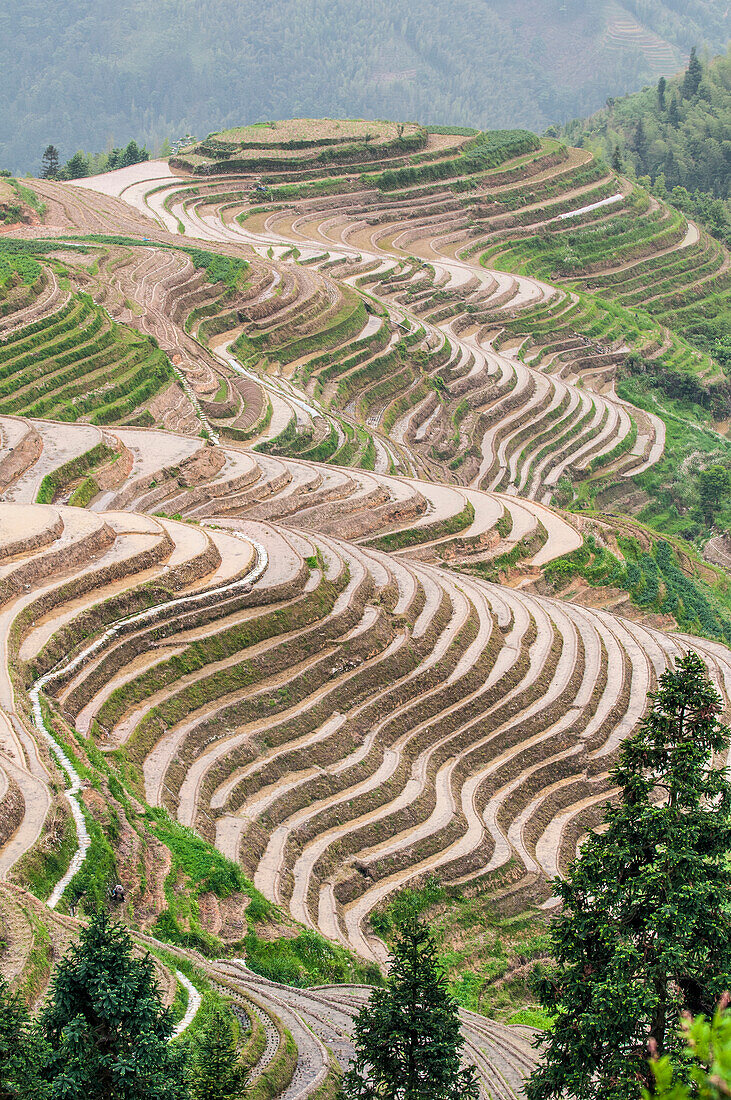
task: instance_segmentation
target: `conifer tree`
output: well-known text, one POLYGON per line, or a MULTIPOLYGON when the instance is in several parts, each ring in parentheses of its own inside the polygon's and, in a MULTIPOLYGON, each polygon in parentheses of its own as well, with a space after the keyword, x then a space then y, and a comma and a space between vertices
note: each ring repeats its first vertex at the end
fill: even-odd
POLYGON ((701 503, 701 508, 705 522, 711 525, 717 512, 721 510, 728 497, 730 486, 729 471, 719 464, 714 464, 699 472, 699 484, 701 503))
POLYGON ((642 118, 640 118, 637 124, 634 137, 634 148, 638 158, 640 170, 646 168, 646 162, 648 143, 642 118))
POLYGON ((145 147, 141 149, 133 138, 123 151, 121 161, 121 167, 126 167, 149 160, 149 153, 145 147))
POLYGON ((78 151, 68 160, 59 174, 62 179, 67 180, 71 180, 88 177, 90 173, 88 157, 82 151, 78 151))
POLYGON ((697 56, 696 46, 691 51, 688 68, 685 74, 682 87, 682 93, 684 98, 693 98, 698 92, 703 75, 703 71, 701 63, 697 56))
POLYGON ((658 81, 657 89, 659 110, 664 111, 666 106, 666 94, 667 82, 665 77, 661 76, 658 81))
POLYGON ((552 927, 552 953, 557 965, 536 982, 540 1002, 556 1018, 526 1091, 528 1100, 626 1100, 650 1083, 647 1060, 648 1043, 659 1056, 677 1056, 683 1045, 678 1034, 681 1012, 710 1013, 723 991, 731 987, 731 871, 728 856, 731 840, 731 790, 725 769, 709 766, 728 750, 729 732, 718 720, 723 706, 701 659, 691 652, 662 674, 650 713, 622 748, 611 780, 620 790, 618 802, 606 811, 604 832, 590 834, 566 880, 554 883, 564 907, 552 927))
POLYGON ((41 178, 57 179, 59 173, 60 157, 58 149, 54 145, 49 144, 44 151, 41 162, 41 178))
POLYGON ((237 1100, 244 1096, 246 1085, 246 1070, 239 1060, 236 1045, 233 1024, 229 1011, 222 1007, 216 1007, 207 1018, 195 1039, 190 1060, 189 1082, 192 1100, 237 1100))
POLYGON ((47 1054, 44 1042, 32 1027, 25 1005, 17 994, 11 994, 5 978, 0 974, 0 1100, 43 1100, 47 1095, 47 1088, 41 1077, 47 1054))
POLYGON ((351 1100, 468 1100, 476 1100, 479 1094, 473 1067, 461 1068, 462 1042, 457 1004, 450 994, 445 976, 439 964, 434 939, 413 911, 404 915, 399 924, 387 987, 373 990, 368 1003, 362 1008, 355 1022, 355 1057, 344 1079, 344 1094, 351 1100))
POLYGON ((184 1050, 169 1042, 173 1026, 169 1011, 163 1007, 150 957, 134 958, 132 941, 127 931, 103 913, 94 917, 56 969, 49 999, 40 1016, 40 1028, 51 1049, 48 1074, 51 1100, 184 1100, 188 1095, 184 1079, 184 1050))

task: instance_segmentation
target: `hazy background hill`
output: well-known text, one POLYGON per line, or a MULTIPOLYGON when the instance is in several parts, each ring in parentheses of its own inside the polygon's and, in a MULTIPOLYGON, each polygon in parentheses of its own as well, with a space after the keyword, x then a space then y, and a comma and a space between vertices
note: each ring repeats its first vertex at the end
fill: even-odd
POLYGON ((0 120, 0 167, 37 171, 43 147, 52 141, 65 159, 80 147, 99 150, 135 138, 155 147, 165 138, 191 131, 198 136, 227 125, 262 119, 314 115, 414 118, 487 127, 526 126, 536 130, 600 108, 608 94, 618 94, 681 68, 693 43, 725 49, 731 24, 727 0, 487 0, 299 0, 119 0, 5 0, 0 10, 0 58, 4 97, 0 120))

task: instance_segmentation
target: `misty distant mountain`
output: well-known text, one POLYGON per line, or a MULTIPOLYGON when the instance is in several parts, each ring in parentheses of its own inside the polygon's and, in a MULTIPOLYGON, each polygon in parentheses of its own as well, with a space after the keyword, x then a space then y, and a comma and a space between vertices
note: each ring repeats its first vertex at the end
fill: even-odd
POLYGON ((37 172, 43 147, 54 142, 65 160, 79 148, 98 151, 134 138, 156 148, 163 140, 189 131, 198 136, 231 124, 295 116, 385 117, 492 127, 525 126, 540 131, 548 125, 596 110, 606 99, 681 68, 693 43, 715 50, 725 48, 731 24, 727 0, 613 0, 372 0, 367 4, 346 0, 143 0, 5 0, 0 10, 0 67, 5 97, 0 115, 0 167, 37 172))

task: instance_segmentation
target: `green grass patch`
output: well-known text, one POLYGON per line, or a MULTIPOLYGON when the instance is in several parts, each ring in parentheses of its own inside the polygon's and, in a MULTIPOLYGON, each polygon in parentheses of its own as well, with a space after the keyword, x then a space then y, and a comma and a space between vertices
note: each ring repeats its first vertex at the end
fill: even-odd
POLYGON ((474 507, 468 501, 462 511, 453 517, 420 527, 391 533, 369 541, 366 545, 380 550, 391 551, 418 545, 455 534, 468 528, 474 522, 474 507))
POLYGON ((593 535, 588 535, 580 549, 546 564, 543 576, 559 591, 579 575, 592 586, 609 586, 626 590, 640 609, 673 616, 682 630, 688 633, 729 643, 731 639, 731 616, 711 587, 702 580, 688 576, 682 569, 677 554, 666 540, 655 541, 649 550, 643 550, 635 538, 619 537, 618 542, 624 556, 622 560, 598 543, 593 535))
POLYGON ((433 876, 420 887, 404 889, 385 907, 376 911, 371 918, 372 929, 388 943, 391 939, 404 911, 416 911, 429 926, 437 943, 440 962, 448 978, 451 992, 461 1006, 494 1018, 513 1021, 517 1013, 526 1013, 525 1022, 530 1026, 541 1026, 528 1014, 538 1011, 525 977, 524 964, 547 957, 549 940, 545 918, 536 911, 527 911, 515 917, 503 917, 498 914, 489 895, 481 893, 471 897, 464 896, 457 887, 443 887, 433 876))
POLYGON ((248 262, 240 258, 222 255, 201 249, 184 249, 190 257, 195 267, 199 269, 204 269, 209 282, 214 283, 221 282, 231 289, 235 288, 244 274, 250 269, 248 262))
POLYGON ((371 984, 382 984, 382 977, 377 965, 362 962, 345 949, 331 943, 314 931, 305 928, 295 937, 263 940, 253 931, 249 932, 243 942, 246 953, 247 964, 255 971, 271 980, 300 987, 341 982, 371 984))
MULTIPOLYGON (((103 443, 98 443, 88 451, 57 468, 51 473, 44 477, 39 488, 36 499, 36 503, 47 504, 53 503, 56 497, 67 485, 116 456, 115 451, 103 443)), ((89 489, 81 493, 81 487, 76 491, 83 500, 89 489)), ((90 477, 85 480, 94 482, 90 477)), ((70 499, 70 503, 79 503, 70 499)))
POLYGON ((147 824, 156 837, 171 850, 180 868, 195 888, 196 893, 213 892, 218 898, 224 898, 238 892, 244 893, 251 899, 247 912, 252 919, 265 918, 272 913, 273 907, 245 876, 239 865, 230 860, 192 829, 186 827, 173 820, 164 809, 150 807, 145 815, 147 824))

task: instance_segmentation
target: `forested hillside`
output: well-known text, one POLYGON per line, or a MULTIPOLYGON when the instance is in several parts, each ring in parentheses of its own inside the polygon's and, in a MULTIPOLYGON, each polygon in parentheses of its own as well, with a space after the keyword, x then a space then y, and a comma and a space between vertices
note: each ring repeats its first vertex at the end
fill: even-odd
POLYGON ((571 144, 590 148, 608 160, 616 159, 616 149, 623 167, 631 166, 639 175, 647 174, 655 183, 661 177, 668 189, 679 186, 691 190, 697 189, 727 200, 731 193, 731 49, 727 54, 716 58, 707 65, 696 59, 685 73, 626 97, 611 101, 607 107, 588 119, 575 120, 564 127, 561 133, 571 144))
POLYGON ((640 21, 652 29, 659 35, 687 50, 689 45, 704 38, 708 40, 722 40, 728 33, 728 7, 721 4, 714 4, 712 0, 625 0, 624 7, 640 21))
POLYGON ((138 0, 121 0, 117 5, 61 0, 50 6, 38 0, 6 0, 0 12, 0 64, 4 77, 4 100, 0 120, 0 165, 17 172, 37 171, 43 148, 53 142, 64 162, 80 148, 98 151, 136 139, 155 151, 166 137, 191 132, 200 137, 214 129, 249 121, 307 115, 419 118, 421 122, 543 129, 551 123, 596 110, 609 94, 620 93, 679 70, 694 43, 724 49, 731 25, 725 0, 598 0, 590 5, 571 0, 377 0, 365 6, 350 0, 285 0, 273 6, 260 0, 161 0, 153 6, 138 0))

